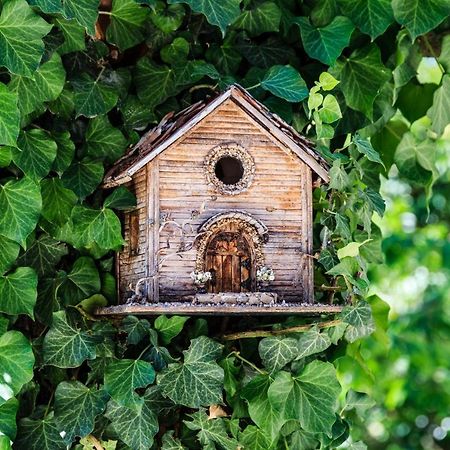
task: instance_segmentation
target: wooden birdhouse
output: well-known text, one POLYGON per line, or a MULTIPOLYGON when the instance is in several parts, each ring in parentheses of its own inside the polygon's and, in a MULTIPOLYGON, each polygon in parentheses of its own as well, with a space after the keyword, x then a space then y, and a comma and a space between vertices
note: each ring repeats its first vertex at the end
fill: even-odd
POLYGON ((122 305, 107 309, 111 313, 199 313, 204 314, 259 313, 289 313, 313 310, 312 207, 313 182, 328 181, 327 164, 306 139, 255 99, 244 89, 235 85, 217 97, 191 106, 176 114, 168 114, 157 127, 150 131, 105 175, 104 188, 126 185, 137 196, 137 208, 124 214, 124 234, 126 243, 116 260, 119 297, 122 305))

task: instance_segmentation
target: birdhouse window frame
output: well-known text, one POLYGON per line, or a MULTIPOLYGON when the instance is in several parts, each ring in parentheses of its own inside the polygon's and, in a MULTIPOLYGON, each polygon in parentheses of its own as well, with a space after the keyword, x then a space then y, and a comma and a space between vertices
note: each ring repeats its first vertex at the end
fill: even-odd
POLYGON ((226 195, 236 195, 245 191, 251 186, 256 169, 254 159, 244 147, 236 143, 226 143, 214 147, 208 154, 205 160, 205 173, 208 184, 215 190, 220 193, 226 195), (238 160, 242 167, 242 176, 234 183, 226 184, 217 176, 217 165, 226 158, 238 160))

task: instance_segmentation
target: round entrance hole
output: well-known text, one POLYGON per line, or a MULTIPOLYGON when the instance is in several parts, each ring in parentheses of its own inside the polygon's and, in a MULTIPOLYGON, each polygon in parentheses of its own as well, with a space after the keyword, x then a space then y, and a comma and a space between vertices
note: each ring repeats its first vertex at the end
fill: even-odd
POLYGON ((230 156, 224 156, 219 159, 215 165, 215 175, 220 181, 226 185, 232 185, 236 184, 243 178, 244 174, 244 168, 242 162, 237 158, 230 156))

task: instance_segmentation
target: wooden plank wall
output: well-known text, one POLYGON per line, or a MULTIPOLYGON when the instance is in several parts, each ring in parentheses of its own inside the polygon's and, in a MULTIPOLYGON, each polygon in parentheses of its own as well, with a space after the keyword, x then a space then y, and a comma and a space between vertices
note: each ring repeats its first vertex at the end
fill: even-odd
MULTIPOLYGON (((160 206, 161 216, 180 225, 185 224, 185 241, 191 241, 199 226, 213 214, 234 210, 243 210, 262 221, 269 229, 269 241, 265 246, 266 264, 274 269, 276 277, 273 287, 283 300, 312 301, 312 287, 309 282, 312 276, 312 260, 303 255, 311 251, 311 241, 308 236, 311 231, 311 170, 296 157, 290 155, 280 148, 269 135, 248 118, 230 99, 199 124, 184 137, 158 157, 159 170, 160 206), (252 185, 247 191, 233 196, 220 194, 206 183, 203 166, 204 159, 213 146, 227 142, 235 142, 246 148, 255 159, 256 171, 252 185), (198 216, 204 205, 205 210, 198 216)), ((163 300, 194 293, 189 273, 195 268, 196 249, 177 255, 173 254, 181 243, 180 230, 176 225, 169 222, 160 234, 160 258, 165 258, 159 272, 160 296, 163 300)))

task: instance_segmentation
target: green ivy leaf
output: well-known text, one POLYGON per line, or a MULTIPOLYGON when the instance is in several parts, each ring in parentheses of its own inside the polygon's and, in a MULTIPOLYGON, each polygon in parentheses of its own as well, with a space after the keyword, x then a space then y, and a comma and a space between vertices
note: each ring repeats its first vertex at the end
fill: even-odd
POLYGON ((79 25, 75 20, 69 20, 61 18, 56 18, 55 23, 60 30, 63 34, 64 38, 64 42, 58 49, 59 54, 64 55, 71 52, 80 51, 84 50, 86 45, 85 42, 86 35, 84 26, 79 25))
POLYGON ((0 18, 0 65, 4 66, 12 73, 31 77, 39 65, 42 56, 44 52, 44 43, 42 38, 51 30, 52 26, 34 12, 25 0, 11 0, 8 2, 4 3, 0 18))
POLYGON ((158 418, 154 400, 153 390, 150 387, 143 396, 143 401, 142 408, 138 409, 132 409, 122 406, 113 400, 109 402, 105 416, 111 420, 111 425, 113 429, 123 442, 134 450, 148 450, 153 444, 153 440, 159 429, 158 418))
POLYGON ((53 320, 51 328, 44 337, 43 348, 43 355, 44 363, 48 365, 53 365, 57 367, 64 368, 79 367, 86 359, 90 360, 96 357, 96 345, 103 339, 96 336, 84 328, 79 328, 76 324, 69 322, 64 311, 58 311, 53 314, 53 320))
POLYGON ((38 129, 34 129, 20 133, 18 141, 18 148, 13 149, 13 161, 26 175, 36 180, 39 180, 48 174, 56 157, 57 145, 49 136, 45 131, 38 129))
POLYGON ((60 226, 64 225, 70 217, 73 207, 77 202, 78 199, 74 192, 64 187, 62 181, 57 177, 41 180, 41 189, 43 201, 42 208, 42 216, 51 223, 60 226))
POLYGON ((80 257, 75 262, 71 270, 65 279, 63 284, 60 289, 60 294, 64 301, 64 304, 74 305, 87 298, 99 292, 101 288, 100 278, 95 264, 94 260, 88 257, 80 257))
POLYGON ((109 42, 116 45, 122 51, 140 43, 145 39, 144 26, 148 16, 149 9, 139 5, 133 0, 113 0, 110 18, 110 23, 107 30, 107 38, 109 42))
POLYGON ((182 23, 185 16, 185 8, 180 4, 172 4, 168 5, 162 1, 157 1, 155 5, 152 7, 152 11, 150 15, 150 19, 153 24, 160 30, 164 33, 170 33, 178 29, 182 23))
POLYGON ((123 186, 119 186, 105 199, 104 203, 104 207, 109 208, 113 208, 119 210, 128 210, 132 209, 136 207, 136 196, 123 186))
POLYGON ((315 327, 302 334, 298 341, 298 352, 296 356, 297 360, 314 354, 319 353, 325 350, 331 345, 331 341, 329 337, 326 333, 321 333, 317 327, 315 327))
POLYGON ((101 182, 103 178, 104 171, 103 166, 100 162, 95 162, 88 158, 85 158, 80 161, 74 162, 63 175, 62 180, 66 188, 70 189, 77 194, 77 196, 83 199, 88 195, 92 193, 101 182))
POLYGON ((176 65, 183 61, 187 59, 189 52, 190 46, 188 41, 182 37, 178 37, 173 40, 170 44, 161 49, 161 58, 164 62, 172 65, 176 65))
POLYGON ((379 153, 374 149, 370 141, 366 139, 362 138, 358 135, 355 135, 353 139, 354 144, 355 144, 358 151, 366 156, 368 160, 381 164, 385 167, 383 162, 380 157, 379 153))
POLYGON ((331 431, 335 418, 338 397, 341 389, 333 364, 316 360, 306 365, 300 375, 294 376, 286 372, 280 372, 275 379, 268 392, 270 402, 277 411, 284 412, 287 419, 299 421, 302 428, 306 431, 317 433, 324 433, 331 437, 331 431))
POLYGON ((239 440, 246 450, 267 450, 271 448, 271 444, 270 440, 263 431, 252 425, 248 425, 245 429, 240 435, 239 440))
POLYGON ((450 2, 447 0, 410 0, 406 2, 403 0, 392 0, 392 6, 396 20, 407 28, 411 35, 413 41, 420 35, 424 34, 439 25, 450 13, 450 2))
POLYGON ((169 0, 169 4, 180 3, 185 3, 189 5, 193 11, 204 14, 209 23, 213 25, 217 25, 221 29, 223 37, 225 34, 227 26, 231 24, 236 20, 240 13, 240 7, 239 9, 240 1, 238 0, 224 0, 220 2, 212 0, 169 0))
POLYGON ((23 385, 28 382, 33 378, 33 368, 35 360, 31 346, 27 338, 22 333, 12 330, 0 336, 0 365, 2 372, 2 388, 5 392, 2 392, 2 398, 6 400, 8 396, 11 397, 19 392, 23 385))
POLYGON ((176 337, 182 330, 185 323, 189 318, 184 316, 173 316, 169 318, 163 315, 157 317, 154 324, 155 328, 158 332, 160 336, 162 341, 165 345, 170 343, 174 337, 176 337))
POLYGON ((119 219, 112 210, 105 208, 96 210, 80 206, 76 206, 73 210, 72 214, 74 239, 74 243, 76 247, 90 247, 95 244, 99 245, 102 249, 118 249, 124 242, 121 235, 121 225, 119 219))
POLYGON ((321 121, 328 124, 336 121, 342 117, 342 114, 338 103, 336 98, 333 95, 329 94, 324 97, 322 107, 318 112, 321 121))
POLYGON ((121 131, 111 125, 107 117, 108 116, 98 116, 89 122, 85 137, 87 154, 95 159, 100 159, 112 163, 121 157, 126 149, 127 141, 121 132, 121 131))
POLYGON ((61 429, 65 431, 63 438, 68 445, 74 441, 75 437, 84 437, 93 431, 95 419, 98 415, 104 411, 108 398, 108 394, 102 389, 89 388, 78 381, 73 381, 69 382, 61 382, 56 389, 55 394, 55 402, 54 406, 55 412, 55 418, 61 429))
POLYGON ((17 93, 10 92, 7 86, 0 82, 0 145, 6 145, 15 146, 20 129, 20 114, 18 106, 18 97, 17 93))
POLYGON ((233 25, 237 27, 245 29, 249 34, 251 36, 257 36, 265 32, 278 31, 282 14, 281 11, 276 4, 268 1, 265 1, 252 9, 244 10, 233 25))
POLYGON ((33 269, 26 267, 20 267, 14 272, 0 277, 0 311, 10 315, 25 314, 34 319, 33 310, 36 302, 37 294, 37 275, 33 269))
POLYGON ((276 371, 282 369, 287 364, 295 359, 298 353, 297 339, 285 337, 269 337, 261 340, 258 347, 260 356, 265 367, 272 371, 276 371))
POLYGON ((351 35, 354 29, 354 25, 347 17, 337 16, 331 23, 324 27, 318 28, 314 28, 310 23, 308 18, 304 17, 298 17, 295 22, 299 24, 302 40, 305 50, 310 57, 318 60, 328 65, 332 65, 343 51, 343 49, 349 45, 351 35))
POLYGON ((340 79, 341 83, 340 85, 347 103, 349 107, 362 112, 370 119, 373 117, 373 104, 376 97, 385 83, 390 79, 391 75, 390 71, 382 64, 380 57, 380 52, 376 44, 354 51, 352 55, 343 62, 338 62, 335 67, 336 73, 340 79))
POLYGON ((26 237, 34 230, 37 223, 42 206, 39 186, 29 178, 26 177, 19 180, 11 180, 4 185, 0 185, 0 234, 24 246, 26 237))
POLYGON ((330 180, 329 187, 330 189, 343 190, 350 184, 350 179, 343 166, 341 160, 336 159, 333 164, 329 172, 330 180))
POLYGON ((163 394, 168 397, 175 403, 194 408, 215 403, 220 403, 222 400, 222 390, 224 375, 223 369, 214 361, 221 356, 222 346, 216 342, 204 336, 192 340, 189 349, 183 352, 184 356, 184 363, 179 363, 169 364, 168 368, 158 375, 158 383, 163 394))
POLYGON ((261 86, 273 94, 290 102, 299 102, 308 96, 308 90, 304 81, 298 72, 291 66, 274 65, 267 73, 261 82, 261 86))
POLYGON ((25 253, 23 253, 17 261, 17 264, 24 266, 28 266, 33 268, 39 276, 43 276, 52 272, 63 256, 67 255, 68 251, 67 246, 46 234, 42 234, 39 238, 34 240, 25 253))
POLYGON ((432 122, 431 126, 434 131, 439 135, 443 133, 446 126, 450 124, 450 75, 444 75, 442 81, 442 85, 435 92, 433 98, 433 106, 428 110, 427 115, 431 118, 432 122))
POLYGON ((134 345, 138 344, 144 337, 148 336, 151 328, 150 323, 145 319, 139 319, 134 316, 127 316, 122 322, 122 326, 123 330, 127 333, 127 343, 134 345))
POLYGON ((155 371, 150 363, 140 360, 122 359, 124 360, 114 361, 107 366, 104 377, 104 383, 105 389, 115 401, 118 405, 126 407, 130 409, 137 409, 146 401, 135 393, 135 389, 145 387, 152 383, 155 379, 155 371))
POLYGON ((162 438, 162 445, 161 450, 185 450, 186 448, 182 445, 180 441, 173 436, 174 432, 172 430, 165 433, 162 438))
POLYGON ((376 404, 375 400, 368 396, 367 394, 354 391, 354 390, 350 389, 346 396, 346 403, 345 410, 350 410, 354 409, 357 411, 358 415, 363 416, 364 412, 371 408, 375 406, 376 404))
POLYGON ((341 314, 341 320, 349 325, 346 330, 345 337, 349 342, 353 342, 362 337, 370 335, 375 329, 375 323, 374 323, 370 306, 366 301, 360 301, 354 306, 348 306, 344 308, 341 314))
MULTIPOLYGON (((8 436, 8 445, 9 443, 9 439, 12 440, 15 438, 17 429, 16 422, 16 414, 18 409, 19 403, 16 398, 12 397, 5 401, 6 400, 2 398, 0 402, 0 436, 8 436)), ((4 448, 0 440, 0 450, 4 448)), ((6 447, 7 449, 12 447, 6 447)))
POLYGON ((5 272, 9 269, 16 259, 19 253, 20 247, 17 243, 5 237, 0 235, 0 275, 5 272))
POLYGON ((67 131, 60 132, 55 130, 52 134, 52 138, 54 139, 57 144, 57 155, 52 168, 60 177, 71 164, 74 156, 75 150, 75 145, 71 138, 70 133, 67 131))
POLYGON ((237 440, 228 435, 224 421, 220 418, 210 419, 204 411, 198 411, 187 416, 193 420, 187 421, 183 421, 189 430, 198 431, 197 438, 203 448, 216 448, 216 443, 221 449, 228 450, 234 450, 240 447, 237 440))
POLYGON ((343 14, 351 19, 356 26, 364 33, 368 34, 373 40, 380 35, 384 33, 389 25, 395 21, 391 4, 391 0, 338 0, 339 7, 340 7, 343 14))
POLYGON ((116 104, 119 96, 117 90, 113 87, 105 83, 100 76, 94 79, 85 74, 72 83, 74 88, 74 105, 78 116, 82 115, 89 118, 109 112, 116 104))
POLYGON ((51 59, 40 66, 31 78, 26 76, 13 75, 8 86, 11 91, 16 93, 19 101, 18 105, 22 115, 26 115, 42 107, 44 102, 55 100, 60 94, 64 86, 66 74, 59 55, 55 52, 52 56, 51 59))
POLYGON ((36 420, 25 418, 20 420, 18 430, 18 437, 14 443, 14 448, 20 450, 65 450, 67 446, 60 434, 61 430, 53 417, 49 417, 42 420, 36 420))

